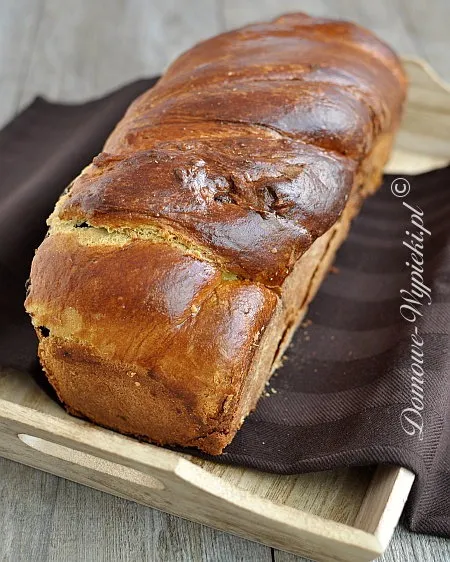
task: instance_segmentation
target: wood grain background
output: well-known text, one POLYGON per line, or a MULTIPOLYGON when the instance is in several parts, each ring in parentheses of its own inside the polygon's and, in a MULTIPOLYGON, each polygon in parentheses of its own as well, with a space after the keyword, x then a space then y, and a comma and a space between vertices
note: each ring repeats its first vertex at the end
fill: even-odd
MULTIPOLYGON (((257 20, 264 20, 289 11, 306 11, 313 14, 352 19, 372 29, 401 53, 419 56, 427 60, 442 77, 450 81, 449 51, 450 47, 450 2, 446 0, 382 0, 371 2, 358 0, 82 0, 0 0, 0 127, 39 94, 58 101, 78 101, 97 96, 133 79, 161 73, 172 59, 197 41, 227 29, 257 20)), ((235 562, 301 562, 300 558, 146 508, 0 458, 0 560, 4 562, 176 562, 180 561, 235 562)), ((400 525, 388 550, 382 558, 383 562, 448 562, 450 558, 450 540, 411 534, 400 525)))

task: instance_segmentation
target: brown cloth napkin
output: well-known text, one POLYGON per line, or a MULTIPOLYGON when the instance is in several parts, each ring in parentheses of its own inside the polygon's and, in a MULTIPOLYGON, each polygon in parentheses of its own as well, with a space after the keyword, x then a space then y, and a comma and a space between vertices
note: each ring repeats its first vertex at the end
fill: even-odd
MULTIPOLYGON (((411 193, 397 198, 390 190, 394 177, 386 176, 383 189, 366 203, 336 261, 336 265, 324 283, 286 355, 284 365, 272 379, 267 392, 225 453, 214 460, 284 474, 332 469, 344 466, 391 464, 407 467, 418 475, 406 509, 411 530, 450 536, 450 205, 450 167, 425 174, 406 177, 411 193)), ((100 100, 80 105, 51 104, 39 97, 0 133, 0 366, 10 366, 33 373, 37 370, 35 334, 23 309, 24 288, 33 254, 46 232, 45 220, 62 190, 96 154, 131 100, 156 82, 145 79, 125 87, 100 100)), ((407 189, 406 181, 398 179, 392 186, 401 196, 407 189)))

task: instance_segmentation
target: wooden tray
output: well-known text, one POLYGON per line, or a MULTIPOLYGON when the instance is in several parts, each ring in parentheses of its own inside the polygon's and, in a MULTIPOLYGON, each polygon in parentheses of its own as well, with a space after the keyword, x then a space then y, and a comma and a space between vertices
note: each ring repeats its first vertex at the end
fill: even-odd
MULTIPOLYGON (((321 561, 367 561, 378 557, 385 549, 391 537, 415 477, 405 469, 394 467, 358 468, 293 476, 279 476, 242 468, 219 465, 136 441, 69 416, 38 387, 31 377, 9 370, 0 370, 0 455, 83 484, 281 549, 321 561)), ((415 173, 445 165, 450 159, 450 90, 420 61, 405 60, 411 83, 408 108, 389 171, 396 173, 415 173)))

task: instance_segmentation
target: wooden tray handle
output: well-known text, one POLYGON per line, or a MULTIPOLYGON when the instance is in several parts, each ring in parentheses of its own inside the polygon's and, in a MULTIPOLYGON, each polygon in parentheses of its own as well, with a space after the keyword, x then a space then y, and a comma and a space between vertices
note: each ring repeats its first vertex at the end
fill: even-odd
POLYGON ((165 488, 161 481, 153 477, 138 470, 86 453, 41 438, 26 434, 19 433, 17 437, 29 447, 50 457, 66 461, 102 475, 106 474, 115 478, 128 482, 145 486, 146 488, 153 489, 164 490, 165 488))

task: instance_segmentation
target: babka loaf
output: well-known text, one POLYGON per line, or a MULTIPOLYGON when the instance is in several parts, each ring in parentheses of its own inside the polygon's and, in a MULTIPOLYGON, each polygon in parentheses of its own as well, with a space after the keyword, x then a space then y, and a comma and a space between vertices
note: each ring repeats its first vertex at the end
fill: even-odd
POLYGON ((39 356, 46 374, 69 413, 154 443, 197 447, 210 454, 221 454, 257 401, 318 288, 365 197, 376 191, 399 123, 406 92, 406 78, 396 55, 371 33, 351 23, 290 14, 269 23, 251 25, 204 41, 178 58, 155 87, 134 101, 107 141, 103 151, 64 192, 49 220, 49 233, 34 257, 26 305, 39 339, 39 356))

